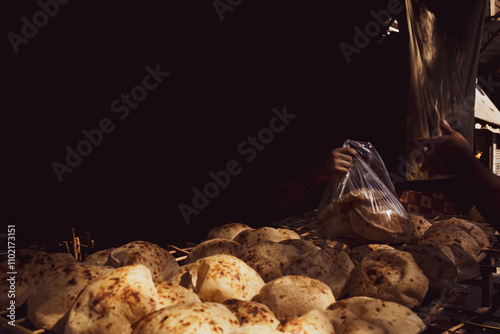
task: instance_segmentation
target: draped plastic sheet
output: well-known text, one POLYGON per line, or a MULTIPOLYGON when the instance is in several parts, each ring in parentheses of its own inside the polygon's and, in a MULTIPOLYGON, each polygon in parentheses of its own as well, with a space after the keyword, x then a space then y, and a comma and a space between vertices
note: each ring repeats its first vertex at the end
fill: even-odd
MULTIPOLYGON (((472 144, 474 136, 474 108, 477 66, 484 19, 487 14, 487 0, 463 0, 458 6, 455 2, 431 0, 405 0, 410 44, 410 68, 409 101, 407 119, 407 141, 417 138, 441 135, 438 124, 441 119, 445 118, 455 130, 459 132, 472 144)), ((420 172, 419 166, 408 151, 407 180, 425 180, 428 176, 420 172)))

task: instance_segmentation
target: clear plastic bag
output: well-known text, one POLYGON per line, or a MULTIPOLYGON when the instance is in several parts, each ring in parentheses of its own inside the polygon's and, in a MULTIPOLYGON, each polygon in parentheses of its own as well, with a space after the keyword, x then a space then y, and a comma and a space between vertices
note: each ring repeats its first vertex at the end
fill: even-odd
POLYGON ((369 142, 363 142, 348 140, 342 146, 354 148, 357 153, 352 162, 351 168, 345 176, 330 182, 325 189, 318 209, 319 231, 320 236, 326 238, 345 238, 352 239, 361 244, 372 243, 397 243, 402 242, 409 238, 411 230, 408 214, 396 197, 396 193, 384 163, 375 149, 369 142))

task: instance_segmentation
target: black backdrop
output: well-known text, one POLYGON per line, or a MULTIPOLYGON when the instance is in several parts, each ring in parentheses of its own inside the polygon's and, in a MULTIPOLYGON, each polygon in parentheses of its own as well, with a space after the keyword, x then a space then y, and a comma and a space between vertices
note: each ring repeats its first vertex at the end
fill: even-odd
MULTIPOLYGON (((347 2, 249 1, 243 0, 221 19, 211 2, 175 1, 72 1, 59 7, 59 11, 15 52, 8 34, 22 35, 23 16, 33 23, 33 15, 41 10, 40 4, 52 1, 6 1, 1 4, 3 91, 2 125, 3 191, 3 223, 16 225, 19 248, 46 240, 67 239, 70 227, 75 227, 79 235, 89 230, 98 248, 117 246, 132 240, 143 239, 163 245, 174 244, 181 246, 187 241, 198 242, 212 226, 237 221, 259 226, 268 222, 269 215, 261 209, 261 202, 272 186, 291 179, 321 163, 330 150, 348 138, 371 141, 392 170, 397 171, 399 154, 404 145, 407 53, 405 35, 391 38, 380 46, 375 39, 348 64, 338 45, 343 41, 353 44, 354 27, 364 28, 367 22, 373 21, 369 11, 386 8, 386 1, 347 2), (231 159, 238 161, 242 170, 198 215, 193 215, 189 225, 185 223, 178 208, 179 203, 192 204, 194 187, 201 188, 210 181, 209 172, 222 170, 231 159), (51 165, 55 161, 65 164, 67 144, 74 149, 84 137, 81 131, 95 129, 105 117, 112 121, 114 128, 71 173, 64 173, 60 183, 51 165), (171 73, 123 120, 111 108, 112 102, 142 83, 147 66, 171 73), (237 149, 242 142, 270 124, 274 108, 297 116, 249 163, 237 149)), ((315 208, 321 195, 319 188, 299 210, 315 208)))

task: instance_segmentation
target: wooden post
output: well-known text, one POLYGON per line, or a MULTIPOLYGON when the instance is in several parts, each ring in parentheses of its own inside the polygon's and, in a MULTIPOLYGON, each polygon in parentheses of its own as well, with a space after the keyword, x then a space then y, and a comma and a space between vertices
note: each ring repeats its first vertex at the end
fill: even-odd
POLYGON ((487 256, 481 263, 485 267, 481 266, 480 271, 481 269, 482 295, 482 301, 481 303, 482 307, 490 308, 493 304, 492 295, 493 297, 493 272, 492 267, 494 264, 494 260, 491 256, 487 256))
POLYGON ((76 260, 78 260, 77 251, 76 236, 75 232, 75 228, 71 228, 72 238, 73 254, 76 260))

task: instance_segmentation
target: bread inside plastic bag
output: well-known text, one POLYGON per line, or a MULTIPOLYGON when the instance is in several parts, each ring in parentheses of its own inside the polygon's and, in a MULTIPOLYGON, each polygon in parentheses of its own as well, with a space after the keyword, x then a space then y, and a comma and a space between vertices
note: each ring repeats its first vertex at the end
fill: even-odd
POLYGON ((319 233, 321 237, 333 239, 338 238, 351 238, 360 244, 373 243, 397 243, 406 241, 409 237, 411 232, 411 227, 408 214, 396 197, 395 191, 385 166, 373 145, 368 142, 346 140, 343 146, 355 149, 357 153, 353 160, 349 172, 344 176, 329 183, 325 189, 318 209, 319 233))

